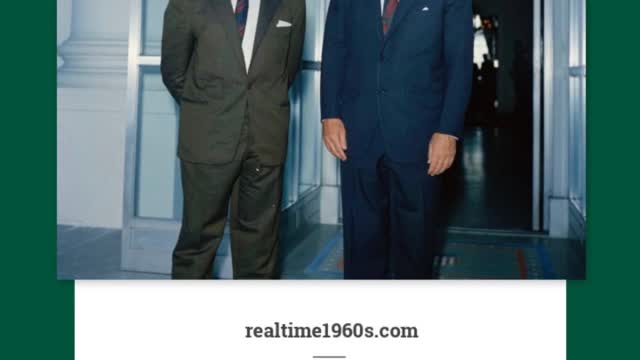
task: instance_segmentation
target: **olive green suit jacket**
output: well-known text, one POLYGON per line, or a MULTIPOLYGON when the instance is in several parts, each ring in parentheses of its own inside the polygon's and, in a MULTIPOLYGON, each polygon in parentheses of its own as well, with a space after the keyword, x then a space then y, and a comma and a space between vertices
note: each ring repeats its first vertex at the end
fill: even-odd
POLYGON ((253 56, 248 73, 246 69, 233 9, 230 0, 170 0, 165 14, 163 34, 161 71, 165 85, 180 106, 178 156, 185 161, 207 164, 223 164, 233 161, 244 129, 249 129, 251 145, 264 165, 279 165, 283 163, 286 155, 290 112, 288 90, 300 68, 305 26, 305 0, 262 0, 256 34, 253 56), (290 23, 290 27, 276 26, 283 22, 290 23))

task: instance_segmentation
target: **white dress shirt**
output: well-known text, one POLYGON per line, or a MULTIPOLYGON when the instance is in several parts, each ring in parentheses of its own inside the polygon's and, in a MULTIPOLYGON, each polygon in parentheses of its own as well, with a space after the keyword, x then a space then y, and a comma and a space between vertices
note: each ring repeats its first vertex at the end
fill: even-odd
MULTIPOLYGON (((384 14, 385 2, 387 0, 381 0, 381 13, 384 14)), ((399 0, 398 3, 400 2, 399 0)))
MULTIPOLYGON (((257 27, 260 12, 261 0, 248 0, 248 14, 244 37, 243 36, 242 47, 247 73, 249 70, 253 52, 257 27)), ((232 9, 235 11, 237 0, 231 0, 232 9)))

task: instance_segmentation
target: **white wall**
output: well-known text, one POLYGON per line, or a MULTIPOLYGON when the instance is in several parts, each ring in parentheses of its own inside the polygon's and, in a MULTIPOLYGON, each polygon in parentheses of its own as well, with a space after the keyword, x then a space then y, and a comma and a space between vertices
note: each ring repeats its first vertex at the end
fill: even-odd
MULTIPOLYGON (((321 178, 320 215, 320 222, 324 224, 338 224, 342 222, 341 210, 340 181, 339 162, 334 156, 330 154, 320 140, 318 146, 321 146, 321 169, 320 174, 321 178)), ((304 53, 302 58, 306 61, 321 62, 322 50, 322 45, 326 16, 330 2, 330 0, 307 0, 307 24, 304 53)), ((316 116, 308 116, 308 120, 320 122, 319 103, 316 116)), ((315 84, 319 93, 319 73, 310 76, 315 76, 315 84)), ((317 130, 319 138, 321 131, 320 125, 317 130)))
MULTIPOLYGON (((545 106, 544 110, 545 134, 545 196, 547 205, 546 220, 551 237, 569 237, 576 221, 581 222, 583 230, 586 219, 586 210, 584 206, 584 186, 586 173, 585 138, 576 140, 576 134, 583 133, 586 127, 586 118, 584 114, 586 95, 583 88, 575 88, 575 68, 586 64, 584 48, 584 0, 557 1, 545 0, 545 76, 544 80, 545 106), (576 11, 580 12, 579 16, 572 16, 576 11), (582 162, 581 166, 577 166, 576 162, 582 162)), ((580 86, 585 86, 586 80, 580 76, 580 86)))
MULTIPOLYGON (((70 35, 71 25, 71 0, 57 0, 57 41, 56 46, 59 47, 62 43, 68 39, 70 35)), ((58 70, 63 64, 63 59, 59 56, 57 56, 57 62, 58 70)))
POLYGON ((96 227, 118 228, 122 227, 122 213, 125 136, 125 113, 128 25, 129 2, 125 0, 58 0, 58 54, 65 64, 58 70, 57 137, 57 201, 58 223, 96 227))
POLYGON ((586 64, 586 0, 570 0, 570 14, 571 18, 570 39, 571 46, 570 51, 570 118, 570 154, 569 185, 570 197, 576 210, 581 216, 586 218, 587 213, 586 204, 586 92, 587 81, 586 64))

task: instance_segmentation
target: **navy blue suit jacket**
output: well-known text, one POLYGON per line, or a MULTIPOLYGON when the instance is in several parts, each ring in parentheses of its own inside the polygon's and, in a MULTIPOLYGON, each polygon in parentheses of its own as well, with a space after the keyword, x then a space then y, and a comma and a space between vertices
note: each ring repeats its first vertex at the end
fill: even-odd
POLYGON ((464 115, 471 90, 473 51, 472 0, 400 0, 389 33, 383 36, 380 0, 331 0, 326 24, 323 49, 321 91, 322 118, 342 118, 347 130, 348 154, 350 159, 365 157, 378 128, 388 157, 397 162, 426 162, 429 141, 434 132, 461 137, 464 124, 464 115))

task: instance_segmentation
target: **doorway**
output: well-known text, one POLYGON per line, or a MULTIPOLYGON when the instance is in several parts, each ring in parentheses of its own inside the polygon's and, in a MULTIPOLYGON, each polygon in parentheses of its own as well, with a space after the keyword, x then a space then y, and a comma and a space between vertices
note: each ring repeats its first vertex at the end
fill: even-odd
POLYGON ((444 180, 444 221, 449 227, 458 228, 529 231, 534 229, 533 218, 534 210, 534 144, 534 105, 533 101, 534 75, 534 0, 522 0, 516 5, 510 0, 473 0, 474 45, 473 90, 465 121, 465 132, 456 163, 444 180))

